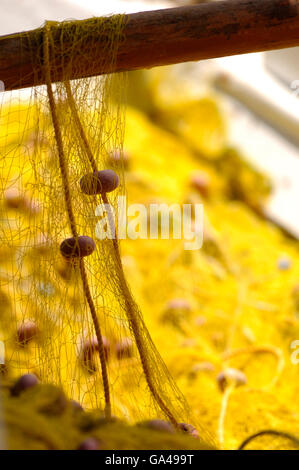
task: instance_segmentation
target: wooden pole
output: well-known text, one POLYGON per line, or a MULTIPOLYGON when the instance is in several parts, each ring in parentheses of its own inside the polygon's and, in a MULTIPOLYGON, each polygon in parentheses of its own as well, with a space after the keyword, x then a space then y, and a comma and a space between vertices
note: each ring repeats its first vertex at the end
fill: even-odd
MULTIPOLYGON (((123 34, 114 64, 105 64, 96 57, 92 57, 92 45, 94 45, 94 36, 87 36, 79 51, 74 48, 71 58, 60 46, 61 28, 58 23, 54 36, 54 47, 51 52, 51 62, 55 68, 55 82, 67 78, 80 78, 114 72, 138 69, 245 53, 263 51, 299 45, 299 0, 227 0, 190 6, 125 15, 125 24, 123 34), (73 66, 69 77, 64 76, 69 63, 76 65, 80 60, 80 67, 73 66), (88 52, 84 62, 84 47, 88 52)), ((6 91, 45 83, 40 58, 43 37, 42 28, 25 33, 18 33, 0 38, 0 76, 6 91)), ((98 40, 97 49, 105 39, 102 35, 98 40)), ((87 20, 75 23, 84 25, 86 33, 87 20)), ((69 23, 71 28, 74 23, 69 23)), ((112 21, 108 18, 104 21, 112 21)))

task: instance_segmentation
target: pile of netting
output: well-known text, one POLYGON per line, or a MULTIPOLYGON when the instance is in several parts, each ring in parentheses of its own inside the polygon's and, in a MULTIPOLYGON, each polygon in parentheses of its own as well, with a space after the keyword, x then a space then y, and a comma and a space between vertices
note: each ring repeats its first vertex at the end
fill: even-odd
POLYGON ((221 110, 221 98, 218 94, 207 95, 207 88, 193 89, 185 76, 192 76, 192 64, 183 65, 133 73, 130 80, 129 101, 135 107, 128 109, 125 142, 125 149, 131 157, 131 165, 127 174, 129 199, 147 204, 154 202, 204 204, 204 241, 201 250, 185 251, 183 240, 142 240, 125 243, 124 252, 129 278, 135 279, 135 294, 142 307, 148 325, 179 386, 200 423, 217 437, 219 445, 227 449, 237 449, 243 441, 245 449, 298 449, 297 427, 299 410, 296 398, 298 391, 298 289, 299 270, 298 243, 267 220, 263 212, 265 202, 271 191, 271 182, 263 172, 252 166, 248 157, 228 144, 227 117, 221 110), (151 263, 147 262, 146 249, 151 251, 151 263))

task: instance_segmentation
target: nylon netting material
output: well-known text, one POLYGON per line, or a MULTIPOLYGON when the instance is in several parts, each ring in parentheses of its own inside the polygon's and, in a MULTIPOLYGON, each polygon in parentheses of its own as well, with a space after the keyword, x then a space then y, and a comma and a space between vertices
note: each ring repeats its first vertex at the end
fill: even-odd
MULTIPOLYGON (((94 170, 113 169, 119 177, 119 187, 108 195, 108 202, 117 214, 118 195, 125 195, 122 149, 124 122, 123 96, 126 78, 121 74, 70 80, 72 76, 80 76, 81 61, 71 62, 72 52, 80 50, 86 35, 95 37, 92 54, 105 64, 113 64, 122 34, 123 16, 114 16, 109 20, 93 19, 83 22, 65 22, 60 24, 60 46, 68 60, 63 74, 65 81, 57 83, 55 66, 51 65, 51 55, 57 24, 47 23, 41 30, 42 42, 38 59, 48 81, 47 85, 36 86, 28 92, 4 92, 1 113, 1 191, 4 196, 1 206, 1 294, 2 298, 1 333, 5 343, 7 372, 15 376, 28 371, 36 373, 42 381, 60 384, 68 395, 88 408, 99 407, 109 413, 104 395, 103 372, 97 350, 92 356, 92 368, 82 364, 82 343, 96 336, 86 291, 87 283, 102 335, 112 346, 125 338, 131 338, 134 345, 133 357, 118 361, 112 353, 104 361, 108 369, 108 383, 112 413, 133 421, 160 416, 174 422, 190 422, 188 407, 168 372, 147 330, 138 307, 134 301, 123 272, 117 240, 97 240, 94 230, 99 219, 95 214, 95 209, 102 201, 101 196, 87 196, 81 192, 79 182, 82 176, 94 170), (62 241, 75 233, 75 235, 89 235, 96 243, 96 248, 92 255, 77 263, 68 263, 62 257, 59 248, 62 241), (17 343, 16 329, 29 320, 38 326, 38 339, 25 347, 17 343), (105 35, 105 48, 98 46, 97 35, 105 35), (75 220, 70 222, 70 206, 75 220)), ((209 437, 203 429, 200 435, 209 437)))

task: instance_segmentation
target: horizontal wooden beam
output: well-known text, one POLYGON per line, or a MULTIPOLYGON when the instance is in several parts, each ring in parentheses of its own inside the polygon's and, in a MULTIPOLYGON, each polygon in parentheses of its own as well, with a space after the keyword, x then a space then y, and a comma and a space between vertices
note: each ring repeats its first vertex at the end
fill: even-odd
MULTIPOLYGON (((62 28, 58 23, 54 28, 54 43, 51 50, 51 64, 56 71, 52 81, 60 81, 67 78, 73 79, 115 72, 132 70, 238 54, 290 47, 299 45, 299 0, 227 0, 190 6, 125 15, 123 31, 114 62, 99 59, 99 50, 104 49, 108 37, 103 34, 98 34, 96 46, 94 34, 88 35, 88 27, 97 19, 69 22, 70 34, 65 34, 65 25, 63 30, 64 46, 61 48, 62 28), (79 25, 84 33, 84 41, 76 47, 67 47, 66 41, 72 42, 71 29, 79 25)), ((45 83, 41 59, 42 55, 43 30, 41 29, 0 37, 0 76, 6 91, 45 83)), ((112 19, 108 17, 97 20, 104 26, 108 26, 112 19)))

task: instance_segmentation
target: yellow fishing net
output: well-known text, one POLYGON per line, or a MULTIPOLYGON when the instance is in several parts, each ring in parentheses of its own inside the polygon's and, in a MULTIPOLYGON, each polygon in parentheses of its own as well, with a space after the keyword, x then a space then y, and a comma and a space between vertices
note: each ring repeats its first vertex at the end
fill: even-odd
MULTIPOLYGON (((1 337, 5 345, 5 371, 11 377, 32 371, 43 382, 60 385, 69 397, 79 401, 86 408, 99 408, 105 411, 106 418, 116 415, 132 422, 162 416, 176 426, 181 422, 189 422, 190 418, 186 401, 171 377, 152 340, 128 285, 123 269, 116 227, 116 238, 101 240, 95 233, 102 214, 96 212, 98 205, 105 202, 107 215, 106 231, 113 231, 112 214, 118 212, 119 196, 125 196, 123 148, 124 129, 123 108, 126 79, 122 74, 71 80, 73 76, 84 76, 84 63, 89 58, 76 56, 76 62, 72 62, 73 51, 83 50, 87 36, 94 56, 107 65, 113 66, 122 32, 123 16, 114 16, 109 20, 93 19, 83 22, 47 23, 35 35, 41 41, 39 57, 33 57, 33 64, 39 64, 46 84, 34 87, 29 95, 23 91, 4 94, 1 112, 1 192, 3 196, 1 207, 1 292, 2 298, 1 337), (97 194, 89 180, 83 192, 81 178, 105 169, 113 170, 119 184, 113 192, 97 194), (89 257, 76 256, 74 252, 81 249, 79 243, 82 236, 87 237, 93 251, 89 257), (71 237, 74 243, 69 257, 63 256, 62 242, 71 237), (57 37, 62 56, 59 67, 54 64, 53 53, 57 37), (99 46, 98 35, 105 36, 105 48, 99 46), (62 74, 64 81, 58 81, 62 74)), ((25 32, 20 46, 31 44, 25 32)), ((40 82, 40 76, 36 76, 36 83, 40 82)), ((208 431, 201 434, 208 436, 208 431)))
MULTIPOLYGON (((299 447, 295 437, 299 410, 296 399, 298 371, 290 359, 290 343, 298 338, 298 245, 260 217, 262 204, 271 189, 268 179, 254 168, 234 149, 227 147, 226 125, 215 99, 191 97, 172 67, 131 74, 129 82, 124 74, 71 80, 72 74, 83 75, 88 54, 84 45, 99 34, 106 38, 104 51, 94 38, 95 54, 106 70, 115 60, 118 44, 122 39, 123 17, 117 16, 105 21, 94 19, 83 22, 48 23, 36 33, 40 54, 31 61, 44 70, 47 84, 25 90, 3 93, 0 120, 1 241, 0 252, 0 339, 5 345, 5 362, 1 369, 5 385, 0 390, 3 408, 0 444, 7 437, 10 448, 75 448, 90 433, 101 440, 106 449, 206 448, 208 444, 235 450, 244 440, 244 448, 277 449, 299 447), (108 215, 119 210, 119 196, 128 196, 128 203, 205 204, 204 246, 198 251, 184 251, 184 240, 122 240, 97 238, 96 227, 111 231, 110 219, 95 211, 102 202, 108 202, 108 215), (197 426, 201 440, 189 440, 182 434, 167 434, 127 424, 159 417, 175 424, 183 422, 197 426), (120 183, 112 192, 96 194, 83 194, 81 179, 91 172, 113 169, 120 183), (78 242, 80 236, 89 236, 95 243, 94 252, 83 258, 66 259, 61 252, 61 243, 72 236, 78 242), (22 373, 36 373, 43 385, 25 392, 19 397, 11 396, 11 385, 22 373), (63 389, 67 397, 79 401, 86 410, 97 410, 78 417, 51 383, 63 389), (57 69, 52 60, 59 28, 59 45, 66 67, 57 69), (71 62, 72 54, 83 50, 82 61, 71 62), (128 422, 104 420, 110 413, 128 422), (129 89, 125 123, 124 109, 127 81, 129 89), (160 352, 174 378, 174 382, 160 356, 160 352), (62 72, 65 81, 55 82, 62 72)), ((28 44, 28 35, 24 33, 20 51, 28 44)), ((92 192, 94 185, 89 183, 86 192, 92 192)))

